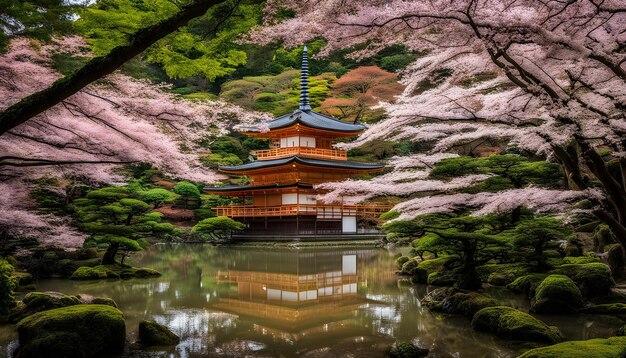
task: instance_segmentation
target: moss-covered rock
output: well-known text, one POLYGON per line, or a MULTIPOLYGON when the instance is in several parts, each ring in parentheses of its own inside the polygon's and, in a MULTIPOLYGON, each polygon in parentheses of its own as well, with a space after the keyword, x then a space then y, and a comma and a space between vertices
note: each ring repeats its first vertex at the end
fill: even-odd
POLYGON ((581 310, 582 313, 596 314, 609 315, 618 317, 622 319, 626 319, 626 304, 622 303, 609 303, 607 304, 602 304, 592 305, 588 306, 581 310))
POLYGON ((479 310, 474 316, 472 320, 472 326, 475 330, 490 332, 501 338, 513 340, 546 343, 555 343, 563 341, 563 336, 558 328, 549 326, 528 314, 510 307, 504 306, 497 306, 495 307, 489 307, 479 310))
POLYGON ((523 354, 517 358, 621 358, 626 356, 626 337, 612 337, 607 339, 594 339, 579 341, 570 341, 561 343, 546 347, 538 348, 530 350, 523 354))
POLYGON ((81 304, 81 301, 75 296, 71 296, 56 292, 31 292, 26 295, 22 301, 23 304, 18 307, 10 313, 9 320, 14 323, 19 321, 26 317, 36 313, 48 310, 81 304))
POLYGON ((546 274, 530 274, 518 278, 511 283, 507 285, 507 288, 515 292, 527 294, 526 295, 530 298, 535 295, 535 291, 537 287, 548 275, 546 274))
POLYGON ((117 265, 101 265, 93 267, 79 267, 70 278, 74 280, 94 280, 111 278, 110 279, 120 278, 124 279, 137 278, 149 278, 162 276, 159 272, 148 268, 136 268, 117 265))
POLYGON ((528 274, 531 270, 531 266, 520 264, 490 264, 477 267, 477 271, 482 281, 494 286, 505 286, 520 277, 528 274))
POLYGON ((566 264, 556 268, 548 273, 553 274, 559 274, 567 276, 573 280, 579 288, 585 297, 594 297, 607 296, 610 292, 611 288, 615 285, 610 269, 607 265, 600 263, 589 263, 585 264, 566 264))
POLYGON ((470 318, 478 311, 486 307, 497 306, 498 302, 491 297, 472 291, 466 291, 450 287, 446 287, 433 290, 424 298, 422 303, 432 311, 453 314, 461 314, 470 318))
POLYGON ((14 271, 12 275, 12 276, 16 278, 19 286, 23 286, 30 285, 34 283, 34 279, 32 275, 30 273, 23 271, 14 271))
POLYGON ((396 266, 398 270, 401 270, 403 265, 407 262, 410 258, 406 256, 399 256, 395 261, 396 266))
POLYGON ((583 299, 581 291, 569 277, 562 275, 550 275, 543 280, 539 285, 536 290, 534 298, 532 297, 530 311, 540 313, 560 313, 575 312, 581 308, 583 304, 583 299))
POLYGON ((434 272, 429 274, 426 282, 430 285, 439 286, 451 286, 455 284, 457 279, 456 275, 452 273, 434 272))
POLYGON ((443 256, 441 257, 435 258, 421 261, 417 266, 416 274, 414 278, 418 283, 428 283, 428 278, 432 273, 439 272, 443 272, 447 270, 446 265, 451 261, 451 257, 443 256))
POLYGON ((409 342, 403 342, 395 344, 391 347, 389 353, 389 358, 411 358, 426 357, 429 353, 430 350, 418 347, 414 344, 409 342))
POLYGON ((19 352, 19 358, 58 357, 74 357, 79 358, 121 354, 124 348, 125 338, 125 326, 122 312, 113 307, 105 305, 75 305, 36 313, 20 321, 17 326, 20 347, 19 352))
POLYGON ((117 308, 118 307, 115 301, 112 299, 105 297, 96 297, 86 294, 80 294, 76 296, 76 297, 80 299, 81 303, 88 304, 94 304, 109 305, 109 306, 117 308))
POLYGON ((418 264, 416 260, 414 259, 409 259, 402 265, 401 272, 403 275, 414 276, 416 273, 417 268, 418 264))
POLYGON ((179 344, 180 340, 179 337, 172 332, 165 326, 153 321, 145 320, 140 322, 138 334, 139 342, 145 346, 166 346, 179 344))
POLYGON ((94 267, 80 267, 71 275, 70 279, 75 280, 96 280, 100 279, 113 278, 108 270, 103 266, 98 266, 94 267))

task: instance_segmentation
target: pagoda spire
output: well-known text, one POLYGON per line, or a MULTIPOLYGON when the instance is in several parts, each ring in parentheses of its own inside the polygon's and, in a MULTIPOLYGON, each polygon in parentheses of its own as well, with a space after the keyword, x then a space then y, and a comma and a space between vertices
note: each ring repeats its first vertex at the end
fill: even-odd
POLYGON ((307 47, 305 43, 304 45, 302 57, 301 82, 300 100, 300 104, 299 109, 303 111, 307 111, 312 110, 309 101, 308 73, 308 64, 307 47))

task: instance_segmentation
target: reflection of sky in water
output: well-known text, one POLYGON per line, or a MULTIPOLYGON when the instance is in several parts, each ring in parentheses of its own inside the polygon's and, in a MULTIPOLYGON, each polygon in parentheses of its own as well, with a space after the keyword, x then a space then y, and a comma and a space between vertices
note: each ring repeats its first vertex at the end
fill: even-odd
MULTIPOLYGON (((152 319, 167 326, 182 339, 177 347, 152 351, 152 355, 160 357, 242 356, 259 357, 293 356, 322 357, 348 356, 383 357, 385 348, 396 340, 411 340, 431 350, 436 357, 513 357, 523 350, 484 333, 471 330, 469 319, 459 316, 444 316, 432 313, 420 305, 419 298, 427 294, 424 286, 398 286, 392 253, 381 249, 305 249, 299 250, 232 247, 217 248, 207 245, 156 245, 135 256, 133 265, 151 267, 163 273, 161 278, 146 280, 77 282, 65 280, 42 280, 37 282, 38 290, 61 291, 70 294, 85 293, 113 298, 126 316, 127 331, 131 340, 136 339, 137 326, 142 319, 152 319)), ((579 315, 542 317, 548 324, 559 326, 570 339, 577 339, 608 336, 618 324, 605 316, 597 317, 579 315)), ((527 299, 504 290, 491 289, 491 293, 503 302, 525 310, 528 305, 527 299)), ((16 335, 0 326, 0 357, 6 356, 7 345, 16 335)))

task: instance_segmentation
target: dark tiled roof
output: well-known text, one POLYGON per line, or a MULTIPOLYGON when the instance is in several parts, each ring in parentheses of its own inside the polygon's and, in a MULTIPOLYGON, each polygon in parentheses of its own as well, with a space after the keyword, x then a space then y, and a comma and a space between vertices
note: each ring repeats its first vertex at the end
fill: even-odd
MULTIPOLYGON (((267 123, 270 130, 272 130, 289 127, 297 123, 313 128, 319 129, 323 129, 342 132, 356 132, 364 130, 366 126, 341 121, 331 117, 309 110, 302 110, 298 109, 291 113, 277 118, 267 123)), ((256 132, 261 131, 260 127, 252 126, 240 128, 245 131, 256 132)))
POLYGON ((314 166, 336 168, 363 170, 372 170, 384 168, 383 164, 375 164, 347 161, 340 161, 316 159, 294 156, 289 157, 271 160, 261 160, 252 162, 237 166, 220 166, 219 169, 226 171, 240 171, 260 169, 288 164, 294 162, 301 164, 314 166))
POLYGON ((276 189, 293 187, 304 188, 308 189, 313 187, 313 184, 299 183, 291 183, 289 184, 281 184, 259 185, 256 186, 252 185, 229 185, 218 187, 206 187, 203 189, 207 191, 220 192, 231 192, 243 190, 253 190, 276 189))

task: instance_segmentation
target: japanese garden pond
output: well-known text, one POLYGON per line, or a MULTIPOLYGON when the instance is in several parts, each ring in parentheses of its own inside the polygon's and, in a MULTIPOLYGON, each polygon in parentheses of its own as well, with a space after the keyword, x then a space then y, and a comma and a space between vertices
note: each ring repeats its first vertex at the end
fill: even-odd
MULTIPOLYGON (((278 357, 330 357, 350 355, 360 357, 382 357, 387 347, 395 341, 412 340, 420 346, 431 349, 431 357, 515 357, 529 347, 496 338, 489 334, 473 331, 469 320, 463 317, 432 313, 419 304, 428 289, 425 285, 407 285, 399 283, 395 271, 393 250, 368 247, 301 248, 253 247, 235 246, 221 247, 199 244, 164 244, 152 246, 129 260, 133 265, 153 268, 161 272, 163 277, 152 279, 76 281, 55 279, 37 280, 37 290, 111 297, 126 316, 127 333, 131 342, 136 339, 137 326, 141 320, 152 319, 167 326, 182 339, 180 344, 165 351, 155 350, 151 352, 158 357, 241 356, 278 357)), ((593 315, 543 315, 538 317, 547 323, 559 327, 569 340, 609 337, 622 321, 607 316, 593 315)), ((528 299, 503 289, 487 288, 490 294, 504 303, 528 311, 528 299)), ((0 326, 0 357, 7 357, 16 345, 15 325, 0 326)))

